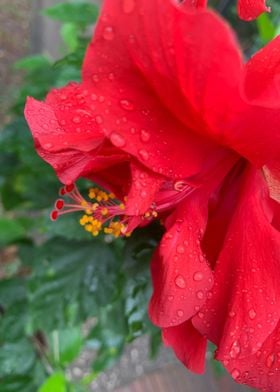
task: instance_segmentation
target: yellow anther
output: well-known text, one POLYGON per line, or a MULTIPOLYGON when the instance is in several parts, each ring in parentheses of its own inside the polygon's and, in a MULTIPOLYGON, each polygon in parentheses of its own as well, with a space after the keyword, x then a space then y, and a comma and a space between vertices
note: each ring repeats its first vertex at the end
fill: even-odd
POLYGON ((92 230, 92 235, 95 237, 99 235, 99 231, 95 230, 93 232, 92 230))
POLYGON ((125 210, 125 204, 121 203, 119 206, 119 207, 121 210, 125 210))
POLYGON ((86 202, 85 200, 81 202, 81 206, 84 207, 88 207, 88 202, 86 202))
POLYGON ((151 213, 150 212, 146 212, 144 215, 145 218, 150 218, 151 217, 151 213))
POLYGON ((93 203, 91 209, 93 210, 91 211, 96 211, 96 210, 99 206, 99 204, 97 203, 93 203))
POLYGON ((88 195, 90 199, 94 199, 96 196, 96 192, 94 188, 90 188, 88 195))
POLYGON ((85 210, 86 214, 91 215, 92 214, 92 210, 88 208, 85 210))
POLYGON ((101 212, 102 216, 104 216, 108 215, 109 212, 108 207, 107 209, 106 207, 102 209, 101 212))
POLYGON ((89 232, 91 232, 93 227, 91 224, 86 224, 85 226, 85 230, 89 232))
POLYGON ((108 228, 104 228, 104 233, 107 234, 112 234, 113 230, 114 229, 108 228))
POLYGON ((114 193, 109 193, 108 196, 110 199, 115 199, 116 198, 114 193))
POLYGON ((152 214, 153 217, 157 218, 158 217, 158 213, 155 211, 153 211, 152 214))
POLYGON ((84 216, 80 219, 80 223, 83 227, 87 222, 88 224, 88 218, 90 218, 86 215, 82 215, 84 216))

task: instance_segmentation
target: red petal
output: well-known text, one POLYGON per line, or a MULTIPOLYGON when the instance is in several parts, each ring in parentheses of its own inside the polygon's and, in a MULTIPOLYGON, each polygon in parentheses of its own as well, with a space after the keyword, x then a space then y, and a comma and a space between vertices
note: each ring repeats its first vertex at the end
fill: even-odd
POLYGON ((150 210, 151 205, 155 198, 155 196, 161 185, 164 179, 164 177, 157 175, 143 166, 139 164, 131 163, 131 185, 129 193, 127 197, 126 208, 126 215, 141 215, 150 210))
POLYGON ((264 12, 270 12, 270 7, 266 7, 266 1, 264 0, 238 0, 238 13, 241 19, 245 20, 246 21, 251 21, 251 20, 256 18, 261 14, 264 12))
POLYGON ((121 161, 127 160, 127 156, 110 144, 105 142, 104 134, 100 131, 99 126, 96 122, 86 101, 87 90, 83 91, 81 86, 72 84, 59 90, 53 91, 48 95, 46 103, 38 101, 32 98, 28 98, 25 109, 25 116, 31 130, 35 143, 36 150, 40 156, 52 166, 63 183, 72 183, 80 176, 88 176, 91 171, 98 171, 121 161))
POLYGON ((76 149, 82 151, 90 151, 99 146, 104 141, 104 135, 100 130, 95 120, 91 109, 86 101, 86 97, 81 86, 72 84, 59 90, 52 90, 46 98, 46 103, 40 102, 32 98, 28 98, 25 110, 25 115, 32 132, 33 136, 45 150, 51 152, 68 149, 76 149))
POLYGON ((279 77, 280 67, 280 53, 279 49, 280 41, 280 37, 278 36, 263 48, 256 53, 246 64, 244 78, 244 88, 246 96, 253 102, 255 99, 256 104, 261 104, 268 107, 274 107, 279 109, 280 105, 279 101, 280 95, 280 81, 279 77))
POLYGON ((171 346, 173 349, 178 359, 189 369, 194 372, 199 373, 203 373, 205 369, 205 358, 207 342, 206 338, 201 335, 192 325, 190 321, 189 321, 174 327, 164 328, 162 332, 163 341, 166 346, 171 346))
POLYGON ((264 392, 280 392, 280 369, 279 365, 280 359, 280 323, 279 323, 273 332, 265 341, 256 353, 251 356, 239 359, 233 359, 229 361, 224 361, 224 364, 236 381, 259 389, 264 392))
POLYGON ((160 1, 140 0, 127 12, 123 0, 106 0, 94 39, 87 52, 83 69, 83 79, 94 84, 94 88, 105 100, 100 106, 100 113, 106 111, 108 115, 104 116, 104 131, 114 144, 134 155, 145 165, 160 173, 172 177, 184 177, 192 175, 205 168, 221 148, 209 140, 209 136, 205 136, 207 115, 213 117, 218 112, 223 114, 223 109, 214 111, 213 107, 220 105, 224 108, 225 97, 230 98, 232 89, 236 87, 241 64, 239 52, 232 34, 229 29, 219 18, 208 12, 194 13, 185 12, 187 7, 177 6, 169 0, 160 1), (221 62, 218 53, 226 52, 226 61, 221 62), (210 37, 209 30, 213 31, 210 37), (195 135, 194 130, 200 133, 195 135))
POLYGON ((200 247, 200 241, 202 237, 206 223, 207 217, 207 209, 208 195, 201 192, 196 192, 179 206, 168 220, 168 229, 162 240, 158 249, 154 256, 151 266, 151 270, 154 290, 150 303, 149 310, 149 314, 153 323, 161 327, 171 327, 182 323, 190 318, 197 313, 205 301, 207 292, 211 289, 213 282, 211 269, 208 266, 200 247))
POLYGON ((229 360, 249 356, 257 352, 268 335, 272 333, 280 318, 279 287, 280 273, 279 269, 280 257, 279 251, 280 241, 280 233, 271 225, 272 213, 269 204, 268 190, 261 172, 248 168, 240 178, 239 183, 240 190, 231 222, 228 227, 223 246, 218 258, 214 275, 215 282, 213 289, 201 311, 193 320, 194 325, 213 342, 218 345, 218 355, 219 359, 229 360))
POLYGON ((260 167, 272 160, 279 159, 280 151, 280 130, 279 126, 280 120, 280 94, 279 79, 280 63, 279 38, 276 38, 253 56, 247 63, 244 69, 243 93, 240 97, 240 103, 234 104, 229 117, 229 123, 225 126, 228 130, 226 137, 227 139, 227 144, 251 161, 260 167))

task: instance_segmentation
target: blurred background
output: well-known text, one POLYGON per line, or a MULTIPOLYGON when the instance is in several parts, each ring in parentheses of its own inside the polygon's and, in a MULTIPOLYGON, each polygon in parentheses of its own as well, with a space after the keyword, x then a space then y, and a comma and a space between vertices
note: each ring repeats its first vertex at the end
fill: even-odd
MULTIPOLYGON (((251 390, 236 384, 212 358, 213 348, 209 347, 207 373, 202 377, 191 374, 177 362, 171 351, 161 346, 160 331, 150 324, 146 312, 150 292, 149 261, 161 233, 160 227, 154 225, 135 233, 130 239, 93 238, 81 228, 75 215, 66 216, 54 223, 50 222, 49 213, 57 196, 60 185, 52 170, 37 157, 22 113, 27 94, 42 100, 50 88, 64 86, 70 80, 79 81, 83 56, 99 11, 100 1, 0 0, 0 248, 0 392, 84 392, 88 391, 149 392, 153 391, 172 392, 228 392, 251 390)), ((225 0, 212 4, 234 24, 247 56, 274 36, 278 30, 278 14, 274 3, 274 19, 266 14, 251 24, 239 22, 235 14, 235 3, 225 0)), ((80 189, 86 191, 89 185, 86 181, 80 181, 80 189)))

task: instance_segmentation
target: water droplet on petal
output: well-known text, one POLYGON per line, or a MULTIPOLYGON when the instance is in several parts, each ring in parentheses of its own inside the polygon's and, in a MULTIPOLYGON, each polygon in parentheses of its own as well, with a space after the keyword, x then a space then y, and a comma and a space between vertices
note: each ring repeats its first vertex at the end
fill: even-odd
POLYGON ((122 108, 128 111, 130 111, 134 110, 134 105, 128 100, 124 99, 120 101, 120 104, 122 108))
POLYGON ((233 369, 231 373, 231 376, 235 379, 239 378, 240 376, 240 371, 237 369, 233 369))
POLYGON ((144 160, 147 161, 149 158, 149 154, 146 150, 142 149, 140 149, 139 152, 140 157, 144 160))
POLYGON ((132 12, 134 10, 135 6, 135 0, 123 0, 123 9, 124 13, 128 14, 132 12))
POLYGON ((255 319, 256 315, 256 312, 253 308, 249 310, 248 315, 249 313, 249 317, 251 320, 255 319))
POLYGON ((193 280, 195 281, 199 281, 203 280, 203 273, 199 271, 197 272, 195 272, 193 276, 193 280))
POLYGON ((184 313, 183 310, 178 310, 177 313, 178 317, 183 317, 184 313))
POLYGON ((236 341, 238 340, 234 341, 232 345, 229 353, 230 357, 234 359, 238 357, 241 351, 240 345, 238 341, 236 341))
POLYGON ((185 247, 182 245, 178 245, 176 249, 177 251, 177 253, 182 254, 186 253, 185 252, 185 247))
POLYGON ((53 144, 51 143, 45 143, 43 146, 44 148, 49 149, 53 147, 53 144))
POLYGON ((112 143, 113 144, 117 147, 123 147, 126 143, 126 142, 123 136, 116 132, 112 132, 110 136, 110 139, 112 143))
POLYGON ((275 354, 273 353, 269 355, 266 360, 266 366, 269 368, 271 368, 273 365, 275 361, 275 354))
POLYGON ((95 119, 97 124, 102 124, 103 120, 102 116, 98 115, 95 117, 95 119))
POLYGON ((92 75, 92 80, 95 82, 99 82, 99 76, 97 74, 93 74, 95 75, 92 75))
POLYGON ((140 195, 142 198, 146 198, 147 196, 147 192, 144 190, 143 189, 140 193, 140 195))
POLYGON ((81 118, 78 116, 74 116, 76 117, 73 117, 72 121, 77 124, 81 122, 81 118))
POLYGON ((148 142, 150 139, 150 134, 147 130, 143 129, 142 128, 140 135, 142 141, 144 142, 148 142))
POLYGON ((182 275, 178 275, 175 280, 175 284, 180 288, 182 288, 182 289, 186 287, 186 283, 185 280, 182 275))
POLYGON ((173 295, 169 295, 168 297, 168 301, 171 301, 169 302, 173 301, 174 297, 173 295))
POLYGON ((104 28, 103 34, 103 38, 106 40, 110 41, 114 39, 114 31, 112 27, 110 26, 108 26, 104 28))
POLYGON ((204 294, 203 291, 198 291, 196 294, 197 298, 201 300, 202 299, 204 298, 204 294))

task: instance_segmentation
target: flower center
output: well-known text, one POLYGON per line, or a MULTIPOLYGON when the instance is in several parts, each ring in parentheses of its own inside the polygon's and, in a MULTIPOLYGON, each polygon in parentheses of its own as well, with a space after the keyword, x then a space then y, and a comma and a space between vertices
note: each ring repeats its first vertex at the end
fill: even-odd
MULTIPOLYGON (((173 207, 190 194, 195 189, 188 185, 183 181, 178 181, 175 183, 170 181, 165 183, 158 192, 154 202, 150 207, 150 209, 140 216, 130 216, 126 214, 126 208, 124 203, 117 199, 113 193, 109 193, 98 188, 90 188, 88 194, 88 201, 82 196, 75 184, 67 185, 61 188, 59 193, 61 197, 56 200, 55 204, 50 216, 54 222, 60 216, 69 213, 80 211, 85 212, 79 221, 82 227, 94 236, 99 235, 102 231, 106 234, 110 234, 117 238, 121 236, 130 236, 131 233, 138 225, 148 223, 155 218, 157 218, 159 213, 163 212, 173 207)), ((127 200, 125 196, 124 202, 127 200)))

